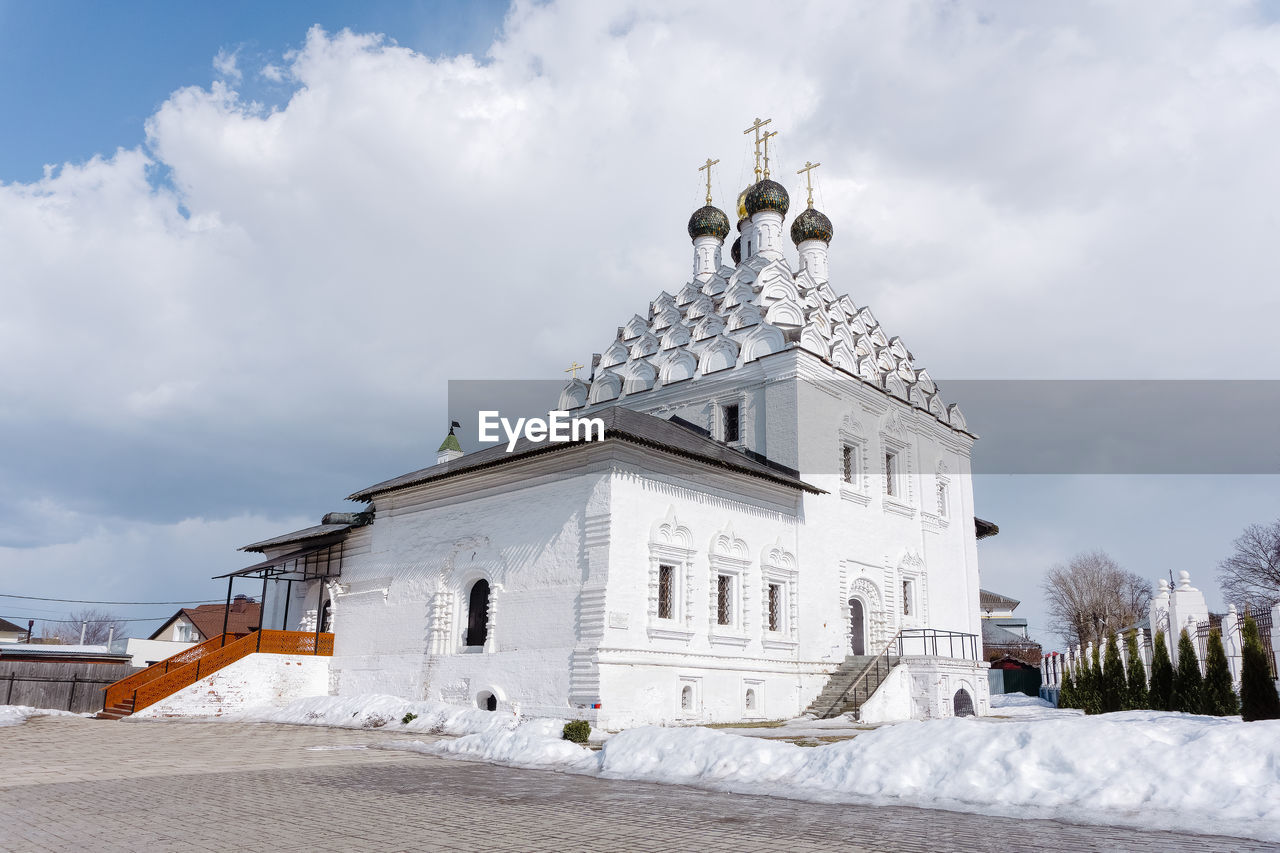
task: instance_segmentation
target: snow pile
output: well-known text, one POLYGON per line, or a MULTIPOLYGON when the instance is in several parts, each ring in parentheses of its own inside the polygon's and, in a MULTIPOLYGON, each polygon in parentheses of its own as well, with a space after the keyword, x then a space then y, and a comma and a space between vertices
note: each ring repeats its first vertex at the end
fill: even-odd
POLYGON ((636 728, 613 735, 598 754, 558 739, 558 727, 546 721, 492 730, 451 741, 406 746, 416 751, 626 779, 691 785, 714 789, 818 801, 908 805, 972 812, 1213 833, 1280 841, 1280 721, 1247 724, 1219 718, 1144 711, 1085 717, 1071 714, 1054 718, 999 722, 956 718, 885 726, 840 743, 808 748, 702 728, 636 728))
POLYGON ((71 716, 76 717, 81 715, 63 710, 34 708, 29 706, 15 705, 0 705, 0 727, 19 725, 30 717, 47 715, 56 716, 71 716))
POLYGON ((513 729, 495 728, 479 734, 427 744, 416 742, 405 747, 419 752, 500 763, 512 766, 594 773, 598 770, 598 759, 596 754, 585 748, 560 738, 565 720, 532 720, 513 729))
POLYGON ((1083 716, 1083 711, 1076 709, 1059 709, 1047 700, 1018 693, 991 696, 991 714, 996 717, 1013 718, 1021 720, 1036 719, 1046 719, 1079 716, 1083 716))
POLYGON ((214 718, 222 721, 243 722, 263 722, 295 724, 453 735, 468 735, 496 729, 514 729, 520 721, 515 716, 427 701, 409 701, 388 695, 368 694, 348 697, 316 696, 296 700, 281 708, 262 706, 214 718), (410 712, 417 717, 406 724, 400 722, 410 712))

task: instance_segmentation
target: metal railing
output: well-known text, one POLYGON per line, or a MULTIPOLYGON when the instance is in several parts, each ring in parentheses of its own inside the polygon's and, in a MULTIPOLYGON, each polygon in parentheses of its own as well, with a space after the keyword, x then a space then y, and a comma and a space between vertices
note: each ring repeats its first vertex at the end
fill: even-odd
POLYGON ((889 661, 887 655, 897 642, 900 636, 896 633, 878 653, 851 682, 849 686, 826 708, 821 711, 820 717, 825 718, 832 716, 851 703, 855 703, 858 708, 868 700, 896 664, 897 660, 889 661))
POLYGON ((979 657, 979 638, 975 634, 933 629, 917 628, 901 629, 895 637, 899 657, 911 655, 957 658, 978 661, 979 657))

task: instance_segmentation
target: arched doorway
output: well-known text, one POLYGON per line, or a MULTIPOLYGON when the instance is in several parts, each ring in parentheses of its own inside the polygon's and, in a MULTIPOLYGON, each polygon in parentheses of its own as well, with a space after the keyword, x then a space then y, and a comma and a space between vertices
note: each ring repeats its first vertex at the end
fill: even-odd
POLYGON ((483 647, 487 640, 490 587, 486 580, 480 579, 472 586, 469 597, 467 631, 464 643, 467 647, 483 647))
POLYGON ((860 598, 853 598, 849 600, 851 623, 851 650, 853 655, 866 655, 866 620, 865 607, 860 598))
POLYGON ((972 698, 967 690, 961 688, 954 695, 953 702, 954 716, 961 717, 974 716, 975 712, 972 698))
POLYGON ((319 622, 322 632, 332 632, 332 603, 331 599, 326 598, 321 607, 319 622))

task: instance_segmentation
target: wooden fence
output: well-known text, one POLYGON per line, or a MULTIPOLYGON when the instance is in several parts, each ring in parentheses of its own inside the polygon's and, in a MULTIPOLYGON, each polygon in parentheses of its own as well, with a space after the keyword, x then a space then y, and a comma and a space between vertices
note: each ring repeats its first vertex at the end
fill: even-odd
POLYGON ((0 704, 19 705, 72 711, 78 713, 100 711, 103 706, 102 688, 134 672, 135 668, 127 664, 100 664, 65 662, 19 661, 0 661, 0 704))

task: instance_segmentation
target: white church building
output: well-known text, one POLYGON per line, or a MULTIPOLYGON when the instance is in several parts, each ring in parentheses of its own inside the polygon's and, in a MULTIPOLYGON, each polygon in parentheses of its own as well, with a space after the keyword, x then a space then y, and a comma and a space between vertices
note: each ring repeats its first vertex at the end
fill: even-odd
POLYGON ((975 519, 969 462, 975 436, 900 339, 887 335, 869 309, 836 292, 828 280, 829 219, 810 204, 786 226, 790 194, 770 177, 766 163, 740 197, 730 263, 721 257, 730 219, 708 199, 687 224, 693 247, 692 278, 658 294, 618 328, 583 378, 571 379, 551 407, 604 421, 604 440, 502 444, 463 456, 451 432, 433 465, 352 493, 360 511, 327 515, 323 524, 245 547, 264 560, 238 574, 269 579, 263 627, 315 631, 318 619, 335 637, 327 678, 332 695, 384 693, 530 715, 581 718, 607 729, 654 723, 736 721, 853 713, 868 721, 986 713, 989 699, 981 646, 977 539, 996 528, 975 519))

